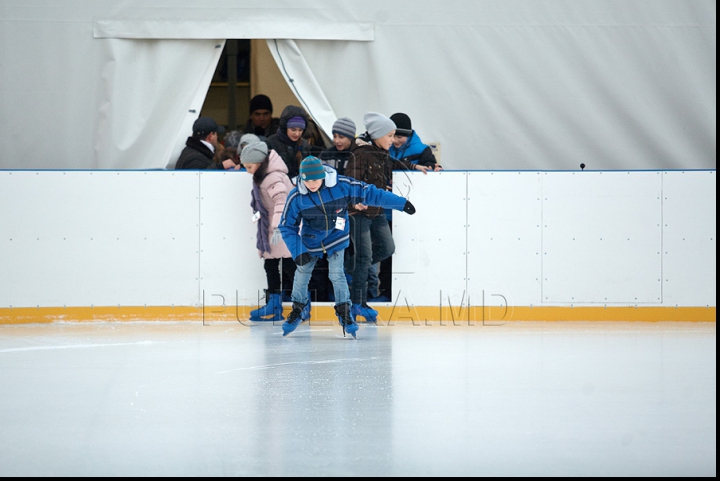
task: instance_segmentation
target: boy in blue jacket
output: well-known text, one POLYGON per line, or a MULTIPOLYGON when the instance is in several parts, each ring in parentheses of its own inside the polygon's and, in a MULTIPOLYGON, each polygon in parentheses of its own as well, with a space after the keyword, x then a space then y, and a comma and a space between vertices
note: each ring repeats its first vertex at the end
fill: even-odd
POLYGON ((279 227, 283 239, 297 265, 293 286, 292 297, 293 304, 292 311, 282 326, 284 336, 294 331, 300 323, 310 317, 309 309, 305 309, 309 301, 308 286, 316 261, 326 254, 329 266, 329 276, 334 288, 336 314, 345 334, 346 332, 355 337, 359 326, 351 314, 350 294, 344 270, 344 251, 350 244, 347 205, 351 204, 361 209, 367 206, 378 206, 387 209, 401 210, 411 215, 415 213, 415 208, 409 201, 388 191, 381 190, 372 185, 340 175, 332 167, 323 165, 317 157, 309 156, 302 161, 297 179, 297 185, 288 195, 279 227))

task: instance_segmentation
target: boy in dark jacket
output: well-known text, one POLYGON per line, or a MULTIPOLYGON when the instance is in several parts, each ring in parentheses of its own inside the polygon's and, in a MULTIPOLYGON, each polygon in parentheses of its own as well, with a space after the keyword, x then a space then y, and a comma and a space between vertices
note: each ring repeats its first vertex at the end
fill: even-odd
POLYGON ((345 167, 352 155, 350 148, 356 136, 356 127, 354 122, 350 118, 344 117, 339 119, 332 125, 333 142, 333 146, 325 150, 320 154, 320 158, 327 164, 335 167, 340 175, 344 175, 345 167))
POLYGON ((297 265, 293 286, 292 296, 293 306, 292 311, 283 325, 283 336, 293 332, 301 322, 309 318, 309 311, 302 312, 309 301, 307 288, 316 262, 322 255, 327 255, 329 266, 329 276, 335 292, 335 310, 343 330, 355 337, 358 326, 351 312, 350 295, 344 271, 344 252, 349 243, 348 204, 363 208, 367 205, 405 211, 409 214, 414 214, 415 208, 409 201, 391 192, 380 190, 371 185, 339 175, 332 167, 323 165, 317 157, 309 156, 301 162, 297 185, 288 196, 279 227, 284 241, 297 265))
MULTIPOLYGON (((372 265, 389 258, 395 252, 395 246, 387 217, 381 207, 356 208, 351 206, 349 211, 354 255, 349 264, 352 278, 351 293, 353 315, 364 317, 367 322, 375 322, 378 313, 368 305, 368 280, 373 274, 372 265)), ((346 166, 345 175, 376 187, 381 190, 391 190, 392 170, 413 170, 427 172, 428 167, 405 161, 394 161, 389 157, 388 150, 392 144, 396 129, 394 122, 380 113, 368 112, 364 117, 366 132, 354 140, 351 146, 352 156, 346 166)))

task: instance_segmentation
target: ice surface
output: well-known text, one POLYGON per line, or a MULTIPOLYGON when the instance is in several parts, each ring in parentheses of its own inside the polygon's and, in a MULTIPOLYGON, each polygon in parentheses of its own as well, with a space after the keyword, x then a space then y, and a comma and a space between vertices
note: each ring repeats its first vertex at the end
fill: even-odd
POLYGON ((434 476, 716 476, 716 323, 518 322, 495 326, 375 326, 362 324, 357 339, 344 338, 337 323, 306 323, 284 338, 279 323, 262 323, 248 327, 237 323, 156 322, 80 323, 0 326, 0 476, 434 476))

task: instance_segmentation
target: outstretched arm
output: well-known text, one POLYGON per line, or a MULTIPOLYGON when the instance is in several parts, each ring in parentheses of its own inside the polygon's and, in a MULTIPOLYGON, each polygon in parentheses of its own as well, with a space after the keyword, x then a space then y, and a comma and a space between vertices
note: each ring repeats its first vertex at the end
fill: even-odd
MULTIPOLYGON (((352 191, 352 195, 359 201, 355 204, 359 204, 363 207, 370 206, 375 206, 388 209, 401 210, 411 213, 405 209, 408 202, 405 198, 397 195, 389 191, 379 189, 373 185, 355 181, 348 184, 352 191)), ((414 214, 414 206, 412 209, 414 214)))

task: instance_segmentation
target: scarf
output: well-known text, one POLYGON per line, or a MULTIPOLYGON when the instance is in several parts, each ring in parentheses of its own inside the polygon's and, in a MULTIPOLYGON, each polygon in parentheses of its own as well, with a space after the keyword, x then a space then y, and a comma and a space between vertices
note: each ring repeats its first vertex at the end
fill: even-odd
POLYGON ((262 201, 262 199, 258 184, 253 183, 252 197, 251 206, 254 212, 260 212, 261 216, 257 223, 257 231, 256 248, 262 252, 271 252, 271 248, 268 236, 269 228, 269 214, 262 201))

